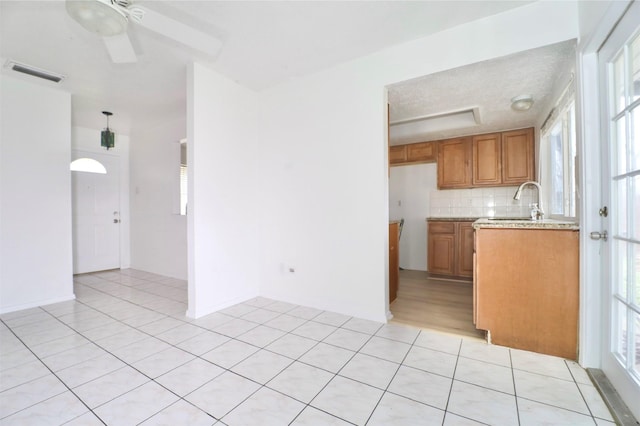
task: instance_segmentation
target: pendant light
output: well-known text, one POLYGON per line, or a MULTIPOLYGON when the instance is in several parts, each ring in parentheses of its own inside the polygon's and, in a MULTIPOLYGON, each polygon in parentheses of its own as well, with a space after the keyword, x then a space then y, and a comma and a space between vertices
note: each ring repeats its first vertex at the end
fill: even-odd
POLYGON ((115 137, 114 132, 110 131, 109 126, 109 118, 113 113, 106 111, 101 112, 106 116, 107 120, 107 125, 106 129, 102 130, 101 135, 101 146, 107 149, 114 148, 115 142, 115 137))

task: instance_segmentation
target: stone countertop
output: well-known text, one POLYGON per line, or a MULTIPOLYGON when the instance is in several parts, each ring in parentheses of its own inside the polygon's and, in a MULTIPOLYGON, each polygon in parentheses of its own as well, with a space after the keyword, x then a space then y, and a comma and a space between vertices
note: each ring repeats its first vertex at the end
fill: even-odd
POLYGON ((389 224, 399 223, 398 224, 402 221, 400 220, 389 219, 389 224))
POLYGON ((427 217, 426 220, 427 222, 432 221, 441 221, 448 222, 446 221, 459 222, 474 222, 480 219, 477 217, 427 217))
POLYGON ((504 218, 500 219, 490 218, 482 218, 475 221, 473 225, 474 229, 487 228, 500 229, 498 228, 519 229, 543 229, 566 230, 579 230, 579 225, 575 222, 547 219, 536 221, 525 219, 514 219, 504 218))

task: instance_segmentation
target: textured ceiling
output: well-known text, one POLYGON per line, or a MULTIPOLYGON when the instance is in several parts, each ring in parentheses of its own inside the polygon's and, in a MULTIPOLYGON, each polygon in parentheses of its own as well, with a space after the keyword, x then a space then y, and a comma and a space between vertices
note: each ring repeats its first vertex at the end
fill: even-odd
POLYGON ((222 49, 216 57, 207 57, 168 38, 139 26, 130 25, 128 33, 138 58, 138 63, 116 65, 111 62, 101 39, 83 29, 66 14, 64 1, 0 1, 0 60, 12 59, 68 76, 58 87, 73 94, 73 121, 75 125, 97 128, 104 126, 101 110, 112 110, 115 114, 111 122, 114 129, 126 134, 134 126, 160 118, 186 116, 186 65, 192 61, 199 61, 242 85, 259 90, 374 52, 392 45, 423 37, 468 22, 527 5, 531 1, 321 1, 317 2, 277 1, 139 1, 142 5, 222 40, 222 49))
POLYGON ((481 124, 473 127, 428 133, 416 134, 391 140, 392 145, 405 143, 434 140, 452 137, 533 126, 540 123, 550 111, 554 89, 568 83, 575 68, 575 41, 572 40, 470 65, 425 76, 389 86, 390 122, 399 121, 475 107, 479 108, 481 124), (523 112, 513 111, 510 107, 512 97, 526 94, 533 96, 534 104, 530 110, 523 112))

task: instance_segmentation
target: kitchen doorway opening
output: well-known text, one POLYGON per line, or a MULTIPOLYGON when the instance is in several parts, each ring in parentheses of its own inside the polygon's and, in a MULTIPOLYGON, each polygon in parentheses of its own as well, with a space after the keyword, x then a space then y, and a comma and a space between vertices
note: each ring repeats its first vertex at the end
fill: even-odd
POLYGON ((480 339, 485 339, 485 331, 476 329, 473 323, 473 294, 472 283, 468 281, 429 277, 429 272, 412 270, 399 270, 398 297, 391 303, 390 308, 393 315, 392 323, 402 324, 480 339))

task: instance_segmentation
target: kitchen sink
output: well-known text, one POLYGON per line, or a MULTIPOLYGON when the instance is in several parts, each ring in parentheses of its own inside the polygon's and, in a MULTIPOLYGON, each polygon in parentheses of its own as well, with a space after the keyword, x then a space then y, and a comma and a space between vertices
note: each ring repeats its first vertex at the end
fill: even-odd
POLYGON ((493 218, 487 218, 487 220, 492 221, 529 221, 533 220, 529 217, 495 217, 493 218))

